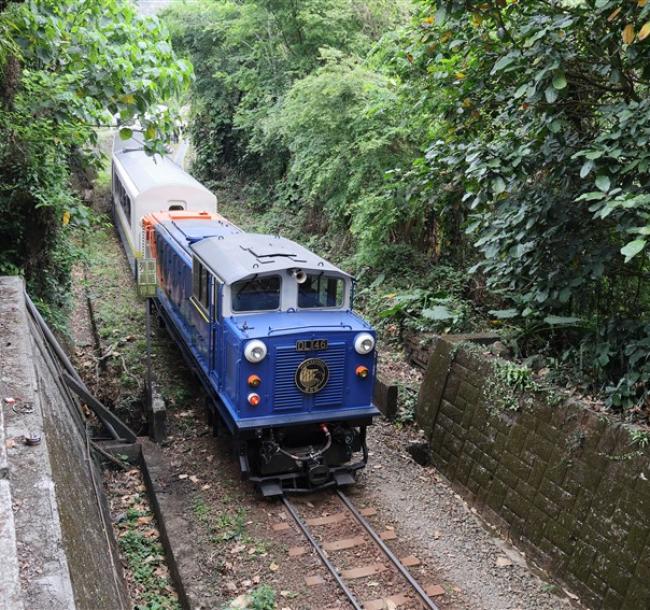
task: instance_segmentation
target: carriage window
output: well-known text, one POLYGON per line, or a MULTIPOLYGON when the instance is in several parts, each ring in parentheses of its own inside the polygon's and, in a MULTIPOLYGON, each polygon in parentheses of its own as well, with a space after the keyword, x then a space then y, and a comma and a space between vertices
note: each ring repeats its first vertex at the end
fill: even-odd
POLYGON ((123 211, 129 222, 131 222, 131 202, 130 198, 127 194, 125 189, 119 178, 114 174, 114 193, 117 197, 117 199, 123 210, 123 211))
POLYGON ((314 275, 308 274, 305 282, 298 285, 298 308, 318 308, 341 307, 343 304, 345 284, 343 279, 321 275, 314 275))
POLYGON ((194 259, 193 264, 193 276, 192 293, 193 299, 207 311, 209 306, 209 272, 201 263, 194 259))
POLYGON ((131 219, 131 203, 130 198, 124 191, 124 198, 122 202, 122 206, 125 214, 130 223, 131 219))
POLYGON ((232 309, 236 312, 275 310, 279 309, 280 305, 281 280, 279 276, 272 276, 268 277, 255 277, 251 279, 239 281, 233 284, 231 289, 232 295, 232 309))

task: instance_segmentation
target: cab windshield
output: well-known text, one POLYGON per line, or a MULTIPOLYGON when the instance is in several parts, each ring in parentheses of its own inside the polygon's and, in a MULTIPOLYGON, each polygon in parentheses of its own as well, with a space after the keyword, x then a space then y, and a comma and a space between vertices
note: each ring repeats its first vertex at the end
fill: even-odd
POLYGON ((243 312, 277 310, 280 306, 281 280, 279 276, 269 276, 265 277, 256 277, 234 283, 231 288, 232 300, 232 310, 235 312, 243 312))
POLYGON ((298 285, 298 308, 339 308, 343 305, 345 286, 344 279, 318 274, 308 274, 305 282, 298 285))

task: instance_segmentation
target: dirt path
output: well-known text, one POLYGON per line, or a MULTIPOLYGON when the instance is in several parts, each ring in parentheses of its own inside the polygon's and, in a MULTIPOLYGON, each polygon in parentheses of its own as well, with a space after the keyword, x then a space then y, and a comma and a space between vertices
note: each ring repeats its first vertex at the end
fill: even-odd
MULTIPOLYGON (((249 483, 240 481, 228 438, 214 438, 206 422, 203 393, 197 380, 188 373, 178 351, 164 331, 156 331, 153 341, 153 368, 168 409, 168 436, 161 448, 172 474, 170 485, 181 492, 182 502, 178 509, 185 517, 185 528, 173 534, 185 537, 197 558, 191 585, 203 601, 202 609, 228 608, 231 601, 252 593, 256 609, 321 610, 347 607, 334 587, 323 585, 308 586, 304 577, 325 572, 313 553, 290 556, 289 549, 304 543, 293 526, 281 527, 289 519, 279 503, 258 499, 249 483)), ((553 588, 532 574, 519 554, 494 537, 432 468, 422 469, 403 450, 409 434, 384 421, 370 430, 371 465, 351 494, 356 505, 377 508, 372 523, 379 529, 393 528, 397 538, 389 543, 399 556, 415 555, 421 564, 413 569, 428 584, 439 584, 445 592, 435 600, 443 609, 546 610, 568 607, 568 602, 551 594, 553 588)), ((118 240, 106 221, 94 234, 88 277, 103 352, 113 349, 97 387, 119 412, 137 420, 134 411, 138 406, 144 343, 143 307, 134 292, 118 240)), ((91 327, 79 287, 84 278, 77 273, 75 277, 77 308, 73 326, 79 361, 86 376, 95 376, 91 327)), ((125 481, 108 474, 108 487, 117 512, 134 500, 137 514, 132 511, 126 522, 140 519, 146 536, 149 528, 149 512, 133 496, 141 493, 132 472, 125 481)), ((380 576, 365 584, 368 597, 385 595, 380 576)), ((331 508, 315 503, 315 510, 327 515, 331 508)), ((157 574, 167 577, 163 566, 157 574)))

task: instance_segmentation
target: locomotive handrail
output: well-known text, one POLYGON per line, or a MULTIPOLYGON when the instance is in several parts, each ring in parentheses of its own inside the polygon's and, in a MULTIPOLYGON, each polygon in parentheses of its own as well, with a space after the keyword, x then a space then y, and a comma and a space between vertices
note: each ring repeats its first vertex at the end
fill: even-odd
POLYGON ((353 327, 348 324, 339 324, 337 325, 307 325, 290 327, 286 327, 279 329, 274 329, 269 326, 269 335, 277 332, 288 331, 286 332, 305 329, 335 328, 346 328, 352 331, 353 327))

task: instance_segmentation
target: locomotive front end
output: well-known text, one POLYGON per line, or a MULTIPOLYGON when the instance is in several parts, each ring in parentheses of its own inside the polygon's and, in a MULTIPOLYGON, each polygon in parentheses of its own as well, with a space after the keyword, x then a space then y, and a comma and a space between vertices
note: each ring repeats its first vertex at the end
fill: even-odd
POLYGON ((206 240, 192 247, 194 252, 215 275, 219 284, 215 299, 218 322, 214 330, 214 370, 222 410, 230 427, 235 429, 241 470, 266 496, 353 484, 357 472, 367 464, 366 428, 379 413, 372 402, 376 363, 376 336, 372 327, 352 311, 353 280, 349 275, 301 246, 281 237, 243 234, 218 240, 206 240))
POLYGON ((259 483, 263 491, 275 489, 311 490, 316 488, 354 483, 355 475, 367 462, 366 429, 377 412, 371 401, 375 374, 375 333, 360 319, 349 311, 329 312, 288 312, 284 315, 251 317, 239 325, 239 331, 248 335, 243 341, 243 355, 238 396, 243 418, 251 417, 247 424, 254 426, 246 441, 252 479, 259 483), (264 329, 264 335, 254 331, 264 329))

